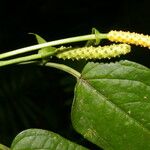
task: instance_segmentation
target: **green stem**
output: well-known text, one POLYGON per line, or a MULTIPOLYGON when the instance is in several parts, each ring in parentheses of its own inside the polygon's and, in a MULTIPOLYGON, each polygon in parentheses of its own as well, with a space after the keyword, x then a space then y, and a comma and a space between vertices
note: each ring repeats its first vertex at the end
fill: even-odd
POLYGON ((32 62, 30 61, 35 60, 50 56, 56 52, 48 52, 50 53, 42 54, 35 54, 31 55, 18 58, 16 58, 4 61, 0 61, 0 67, 13 64, 25 62, 29 61, 32 62))
POLYGON ((108 38, 107 37, 107 34, 99 34, 98 38, 97 36, 94 35, 96 34, 88 34, 90 35, 86 35, 74 37, 64 39, 48 42, 44 43, 31 46, 15 50, 1 54, 0 55, 0 59, 6 58, 12 56, 23 53, 32 51, 46 47, 59 45, 64 44, 75 42, 85 41, 89 40, 93 40, 97 38, 104 39, 108 38))
POLYGON ((72 75, 78 79, 80 78, 81 74, 77 71, 70 67, 63 64, 52 63, 48 62, 50 63, 45 64, 45 66, 56 68, 64 71, 72 75))
POLYGON ((4 61, 0 61, 0 67, 4 66, 18 63, 22 62, 29 61, 41 58, 41 55, 37 54, 32 55, 28 56, 12 59, 4 61))

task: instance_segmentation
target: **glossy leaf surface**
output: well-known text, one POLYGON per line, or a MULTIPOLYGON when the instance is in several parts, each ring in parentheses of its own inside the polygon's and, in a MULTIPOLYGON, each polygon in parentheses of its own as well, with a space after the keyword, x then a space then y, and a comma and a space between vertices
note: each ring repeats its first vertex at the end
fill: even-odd
POLYGON ((57 134, 52 132, 39 129, 28 129, 30 130, 26 130, 20 133, 14 140, 11 147, 11 150, 87 150, 87 149, 66 139, 57 134))
POLYGON ((83 70, 82 76, 78 81, 75 89, 75 93, 74 102, 72 108, 72 122, 75 129, 87 139, 92 142, 106 150, 150 150, 150 69, 136 63, 128 61, 121 61, 114 63, 107 64, 99 63, 88 63, 83 70))

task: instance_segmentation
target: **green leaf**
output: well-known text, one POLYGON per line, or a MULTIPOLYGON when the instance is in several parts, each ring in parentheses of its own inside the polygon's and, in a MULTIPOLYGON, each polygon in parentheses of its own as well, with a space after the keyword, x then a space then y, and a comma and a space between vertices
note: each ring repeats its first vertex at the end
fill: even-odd
POLYGON ((14 140, 11 146, 11 150, 87 150, 87 149, 66 139, 57 134, 56 134, 52 132, 39 129, 29 129, 20 133, 14 140))
POLYGON ((150 69, 136 63, 128 61, 122 61, 114 63, 106 64, 100 63, 88 63, 83 70, 82 74, 81 79, 78 80, 75 90, 75 95, 74 102, 72 108, 72 122, 75 129, 87 139, 92 142, 101 147, 105 150, 150 150, 150 69))
POLYGON ((36 39, 39 44, 46 43, 47 41, 43 38, 37 34, 33 33, 30 33, 34 35, 35 35, 36 39))
POLYGON ((0 144, 0 150, 10 150, 7 146, 0 144))
POLYGON ((92 28, 92 34, 95 34, 96 39, 94 40, 88 40, 85 45, 85 46, 89 47, 87 46, 98 45, 100 43, 101 39, 99 37, 100 33, 96 28, 92 28))
POLYGON ((92 33, 95 34, 96 39, 95 44, 96 45, 98 45, 100 42, 99 34, 101 33, 95 28, 92 28, 92 33))
MULTIPOLYGON (((44 64, 48 62, 48 60, 47 56, 45 57, 46 54, 52 52, 53 52, 57 49, 54 47, 48 46, 50 47, 43 48, 38 51, 39 55, 40 53, 43 59, 42 61, 43 63, 44 64)), ((37 34, 33 33, 29 33, 35 35, 36 39, 39 44, 46 43, 47 41, 43 38, 37 34)))

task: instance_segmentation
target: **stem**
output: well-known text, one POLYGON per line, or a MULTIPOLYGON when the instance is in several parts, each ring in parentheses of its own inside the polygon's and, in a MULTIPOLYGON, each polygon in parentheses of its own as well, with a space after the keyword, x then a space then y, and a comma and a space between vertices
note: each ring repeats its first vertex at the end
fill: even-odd
POLYGON ((0 67, 4 66, 18 63, 27 61, 41 58, 41 55, 37 54, 35 54, 33 55, 27 56, 18 58, 12 59, 5 61, 0 61, 0 67))
MULTIPOLYGON (((23 53, 32 51, 46 47, 59 45, 64 44, 75 42, 83 41, 92 40, 96 39, 98 37, 94 35, 96 34, 88 34, 90 35, 86 35, 74 37, 64 39, 48 42, 44 43, 31 46, 23 48, 22 48, 8 52, 1 54, 0 55, 0 59, 6 58, 12 56, 23 53)), ((107 38, 107 34, 99 34, 98 38, 102 39, 106 39, 107 38)))
POLYGON ((77 71, 70 67, 63 64, 52 63, 48 63, 44 65, 46 66, 56 68, 64 71, 72 75, 78 79, 80 78, 81 74, 77 71))
POLYGON ((32 62, 30 61, 42 58, 44 59, 44 57, 46 57, 50 56, 56 52, 50 52, 48 53, 41 55, 43 54, 34 54, 29 56, 19 57, 21 58, 16 58, 4 61, 0 61, 0 67, 13 64, 20 63, 28 61, 32 62))

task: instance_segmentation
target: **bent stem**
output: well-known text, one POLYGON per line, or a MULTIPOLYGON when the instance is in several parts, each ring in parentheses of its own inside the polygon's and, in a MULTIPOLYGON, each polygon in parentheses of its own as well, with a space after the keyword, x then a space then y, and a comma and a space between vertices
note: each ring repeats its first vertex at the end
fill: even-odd
POLYGON ((45 65, 45 66, 50 67, 56 68, 64 71, 72 75, 78 79, 80 78, 81 74, 77 71, 70 67, 63 64, 52 63, 50 62, 46 64, 45 65))
POLYGON ((99 34, 98 36, 94 34, 91 34, 87 35, 80 36, 74 37, 72 37, 64 39, 62 39, 54 41, 44 43, 31 46, 23 48, 22 48, 8 52, 1 54, 0 55, 0 59, 2 59, 12 56, 27 52, 33 51, 39 49, 51 46, 54 46, 64 44, 76 42, 91 40, 97 39, 97 38, 101 39, 105 39, 107 38, 107 34, 99 34))

